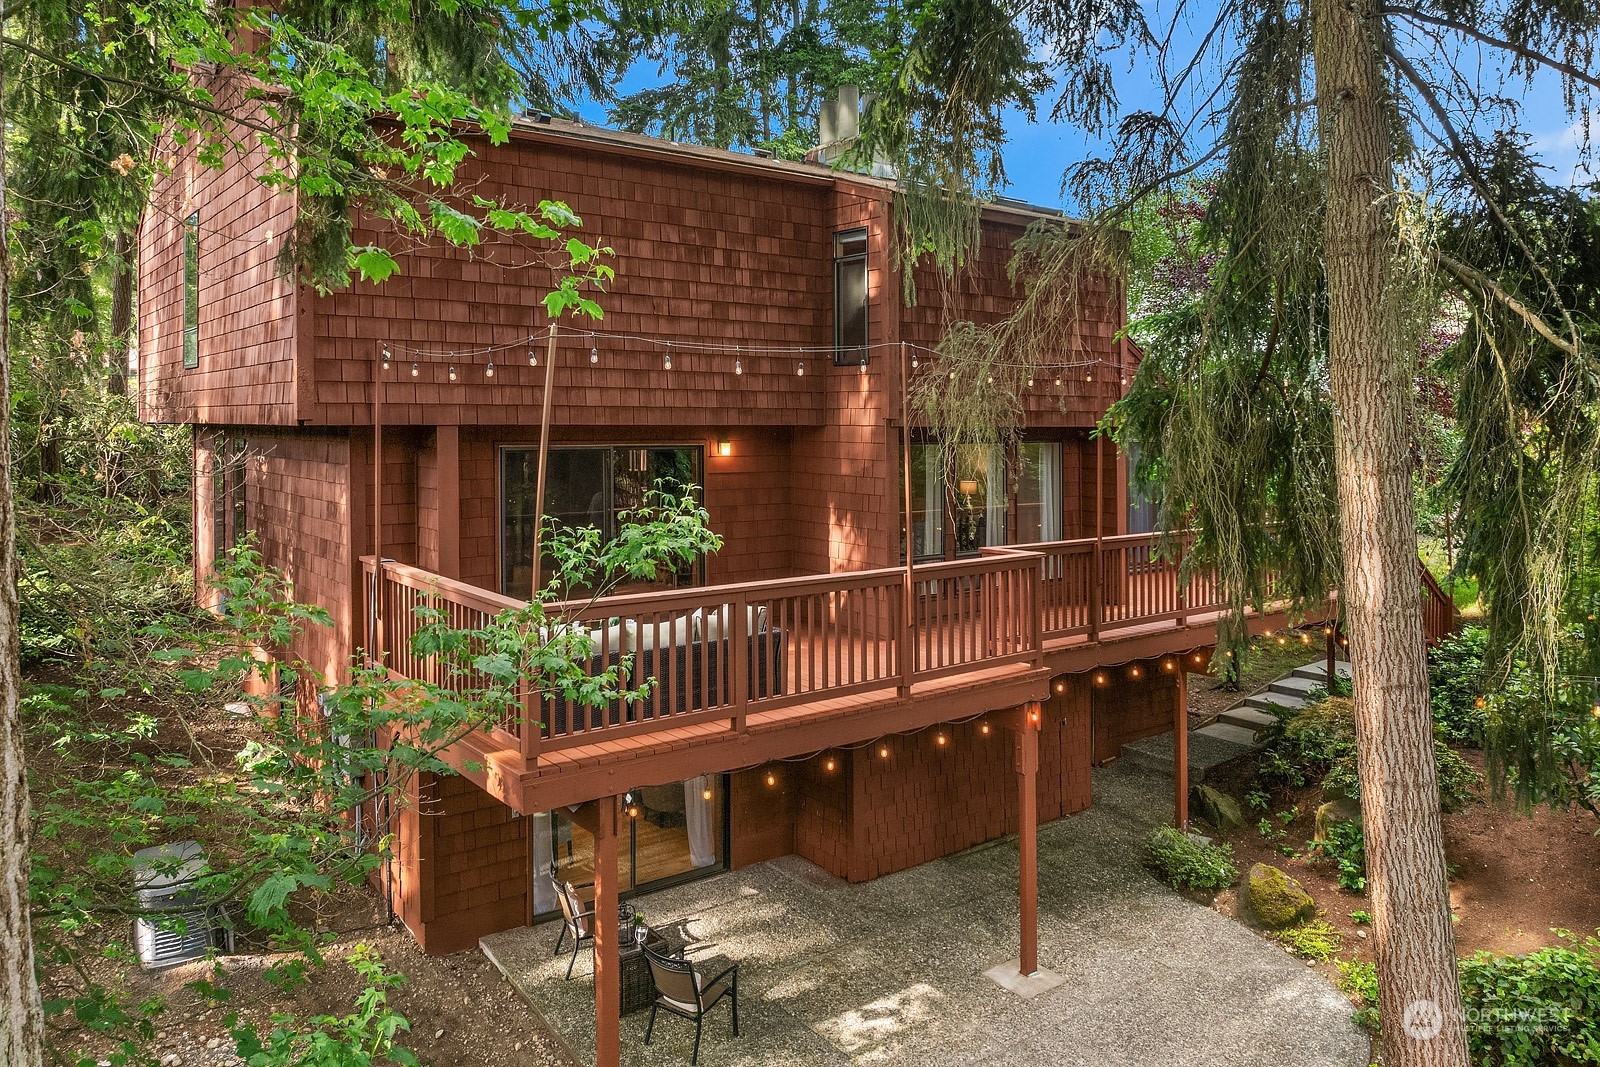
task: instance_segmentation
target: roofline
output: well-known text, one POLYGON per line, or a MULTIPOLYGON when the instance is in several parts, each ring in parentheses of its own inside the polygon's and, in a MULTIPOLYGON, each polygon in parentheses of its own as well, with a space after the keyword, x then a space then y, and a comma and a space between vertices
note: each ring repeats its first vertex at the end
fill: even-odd
MULTIPOLYGON (((623 156, 658 159, 725 172, 750 174, 812 186, 852 185, 872 190, 882 197, 891 198, 902 191, 897 180, 856 173, 809 161, 792 161, 675 141, 562 119, 518 116, 511 121, 510 138, 537 143, 577 144, 623 156)), ((1058 220, 1069 227, 1081 225, 1083 221, 1067 216, 1063 211, 1008 198, 982 205, 982 216, 987 220, 1026 225, 1037 220, 1058 220)))

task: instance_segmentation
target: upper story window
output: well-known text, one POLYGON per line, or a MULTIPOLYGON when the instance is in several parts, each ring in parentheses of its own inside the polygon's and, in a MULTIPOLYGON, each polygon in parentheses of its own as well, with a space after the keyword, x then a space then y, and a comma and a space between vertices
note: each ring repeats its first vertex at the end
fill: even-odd
POLYGON ((863 363, 867 358, 868 330, 868 289, 867 230, 861 229, 834 234, 834 326, 835 364, 863 363))
MULTIPOLYGON (((646 503, 646 492, 659 487, 677 496, 703 484, 703 449, 692 446, 552 446, 546 476, 545 516, 555 525, 573 528, 597 528, 606 541, 616 537, 622 513, 638 509, 646 503)), ((501 449, 501 590, 504 595, 527 599, 531 581, 538 450, 530 447, 506 447, 501 449)), ((699 566, 692 566, 666 578, 675 585, 692 585, 700 582, 699 566)), ((547 554, 540 570, 545 581, 553 572, 554 562, 547 554)))
POLYGON ((187 369, 198 368, 199 309, 199 213, 190 213, 183 223, 183 366, 187 369))

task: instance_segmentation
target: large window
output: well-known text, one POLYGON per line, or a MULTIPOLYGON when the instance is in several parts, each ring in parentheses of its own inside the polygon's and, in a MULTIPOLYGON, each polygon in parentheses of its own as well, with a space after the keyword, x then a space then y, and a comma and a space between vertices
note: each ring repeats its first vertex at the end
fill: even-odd
POLYGON ((1057 441, 1021 441, 1009 456, 1003 446, 988 444, 958 446, 948 457, 937 442, 913 442, 911 455, 913 548, 918 559, 935 559, 978 552, 981 547, 1060 540, 1063 528, 1061 446, 1057 441))
POLYGON ((183 365, 187 370, 198 367, 199 315, 199 216, 196 212, 189 215, 183 222, 183 365))
MULTIPOLYGON (((607 540, 616 536, 622 513, 642 507, 649 491, 657 486, 676 495, 703 484, 703 453, 700 447, 660 446, 552 447, 546 477, 545 514, 553 523, 572 528, 593 527, 607 540)), ((502 594, 526 598, 530 592, 538 454, 536 448, 508 447, 501 451, 502 594)), ((694 584, 698 579, 698 566, 668 577, 676 585, 694 584)), ((547 556, 541 572, 549 575, 550 560, 547 556)))
POLYGON ((852 364, 864 362, 867 358, 868 332, 868 280, 867 235, 866 230, 856 230, 834 235, 834 306, 835 316, 834 339, 836 364, 852 364))

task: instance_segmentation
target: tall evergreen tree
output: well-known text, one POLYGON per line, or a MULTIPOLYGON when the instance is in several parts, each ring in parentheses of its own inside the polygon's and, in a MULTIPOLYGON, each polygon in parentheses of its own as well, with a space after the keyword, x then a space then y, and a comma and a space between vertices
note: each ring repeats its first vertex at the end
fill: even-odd
MULTIPOLYGON (((1042 361, 1072 317, 1085 269, 1114 263, 1122 210, 1214 160, 1219 169, 1203 232, 1220 257, 1186 343, 1142 366, 1124 410, 1144 454, 1164 472, 1168 520, 1197 519, 1203 530, 1201 562, 1219 566, 1239 613, 1263 592, 1254 576, 1273 564, 1304 599, 1335 577, 1351 638, 1361 780, 1386 1064, 1466 1065, 1467 1053, 1447 894, 1424 657, 1407 424, 1420 332, 1445 287, 1464 294, 1484 359, 1501 338, 1543 353, 1570 386, 1551 392, 1563 425, 1580 425, 1588 396, 1575 382, 1595 378, 1592 323, 1558 283, 1555 248, 1536 239, 1484 175, 1485 131, 1519 121, 1501 86, 1540 74, 1561 80, 1569 114, 1585 114, 1598 85, 1592 66, 1600 9, 1550 0, 1382 5, 1376 0, 1222 0, 1188 34, 1194 8, 1160 9, 1129 0, 1084 4, 1047 0, 928 0, 898 78, 871 122, 877 141, 896 156, 909 189, 900 244, 912 258, 933 250, 954 271, 973 253, 976 206, 1002 184, 1003 109, 1034 104, 1048 75, 1053 116, 1111 135, 1112 153, 1072 168, 1068 178, 1096 225, 1031 234, 1016 264, 1027 293, 1019 314, 997 328, 952 330, 930 413, 1016 410, 988 392, 1015 390, 1026 371, 988 375, 1000 354, 1042 361), (1143 50, 1154 70, 1162 106, 1117 118, 1117 49, 1143 50), (1440 239, 1439 212, 1471 204, 1490 245, 1440 239)), ((1485 390, 1462 414, 1525 431, 1522 408, 1503 390, 1485 390)), ((1555 459, 1574 484, 1594 484, 1590 450, 1571 449, 1555 459)), ((1498 596, 1528 596, 1534 575, 1511 568, 1498 596)), ((1539 508, 1525 508, 1517 523, 1535 544, 1539 508)), ((1517 463, 1504 452, 1481 476, 1509 476, 1517 463)), ((1534 650, 1544 647, 1536 627, 1524 625, 1514 639, 1534 650)))

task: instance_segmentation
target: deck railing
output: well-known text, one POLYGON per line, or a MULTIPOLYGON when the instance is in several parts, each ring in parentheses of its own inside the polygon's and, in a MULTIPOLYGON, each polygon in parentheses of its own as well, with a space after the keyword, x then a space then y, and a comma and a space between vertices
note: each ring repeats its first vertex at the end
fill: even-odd
MULTIPOLYGON (((900 567, 730 585, 667 590, 546 606, 547 625, 579 628, 591 637, 590 673, 619 667, 627 687, 650 686, 643 699, 597 707, 559 698, 527 698, 523 708, 489 731, 527 756, 682 725, 719 721, 742 733, 750 715, 877 691, 908 693, 918 683, 1017 664, 1043 665, 1046 645, 1096 640, 1164 624, 1177 628, 1226 606, 1220 581, 1202 570, 1179 582, 1188 535, 1174 537, 1165 556, 1160 535, 1142 534, 986 549, 976 558, 916 565, 908 596, 906 571, 900 567)), ((396 674, 439 684, 472 685, 472 678, 446 678, 444 666, 411 650, 419 606, 432 606, 457 628, 474 629, 523 602, 403 564, 385 562, 382 582, 373 588, 374 563, 365 557, 366 595, 379 597, 383 634, 367 636, 396 674)), ((1431 641, 1453 626, 1453 606, 1424 570, 1425 616, 1431 641)))

